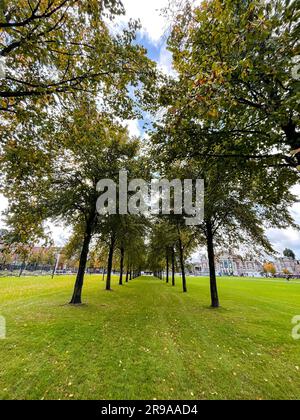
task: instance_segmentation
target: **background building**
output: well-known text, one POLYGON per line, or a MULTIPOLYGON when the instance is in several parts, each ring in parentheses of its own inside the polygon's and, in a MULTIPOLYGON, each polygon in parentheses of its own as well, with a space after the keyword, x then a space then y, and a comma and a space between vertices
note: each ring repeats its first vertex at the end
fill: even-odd
MULTIPOLYGON (((220 276, 236 276, 259 277, 265 275, 264 270, 264 263, 267 261, 261 261, 254 257, 248 256, 243 257, 229 252, 225 252, 216 255, 216 273, 220 276)), ((273 263, 276 269, 276 276, 287 275, 287 272, 292 275, 300 277, 300 261, 289 258, 283 257, 281 258, 273 259, 272 263, 273 263)), ((192 274, 198 276, 209 276, 209 265, 206 255, 202 254, 197 261, 190 263, 192 274)))

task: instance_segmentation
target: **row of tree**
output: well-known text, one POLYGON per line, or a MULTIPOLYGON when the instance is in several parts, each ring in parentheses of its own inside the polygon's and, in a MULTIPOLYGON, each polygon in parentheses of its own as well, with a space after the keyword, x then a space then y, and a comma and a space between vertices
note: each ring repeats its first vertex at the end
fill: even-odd
POLYGON ((167 176, 183 173, 183 178, 203 178, 205 182, 205 215, 203 223, 195 229, 194 236, 206 244, 210 269, 212 306, 219 306, 216 284, 214 246, 219 245, 257 247, 272 253, 272 247, 265 234, 265 229, 271 227, 283 228, 295 225, 289 213, 289 208, 295 200, 289 189, 299 181, 300 145, 299 118, 299 78, 295 77, 295 60, 299 51, 299 2, 277 0, 273 2, 256 0, 252 1, 230 1, 212 0, 195 7, 192 2, 186 2, 175 18, 168 42, 169 49, 172 53, 176 77, 170 77, 160 91, 159 102, 164 108, 163 118, 156 122, 152 139, 153 153, 161 158, 161 170, 167 176))
POLYGON ((74 0, 24 1, 21 9, 17 1, 4 2, 0 17, 0 26, 4 34, 0 54, 6 59, 6 78, 1 80, 1 191, 8 199, 7 224, 15 242, 29 246, 45 237, 45 223, 50 220, 61 220, 74 231, 70 247, 79 250, 79 267, 71 303, 80 303, 88 256, 107 255, 107 276, 106 289, 110 290, 113 259, 118 249, 122 284, 124 271, 138 273, 144 268, 152 270, 161 277, 163 272, 172 271, 172 283, 177 263, 182 274, 183 292, 187 291, 185 267, 188 258, 198 245, 206 245, 209 260, 212 307, 219 307, 215 262, 215 246, 245 246, 269 252, 274 251, 265 234, 265 228, 296 226, 288 210, 296 200, 290 190, 299 179, 300 151, 299 122, 299 80, 293 76, 293 57, 297 56, 299 32, 299 3, 286 0, 271 2, 258 0, 234 1, 209 0, 196 7, 189 1, 182 3, 171 28, 167 46, 173 55, 174 76, 162 76, 143 48, 135 41, 138 24, 131 21, 124 30, 110 31, 114 17, 124 11, 119 0, 96 0, 87 2, 74 0), (96 211, 98 180, 107 179, 117 182, 120 170, 127 171, 129 179, 141 178, 149 182, 153 175, 172 179, 205 179, 204 220, 197 226, 186 226, 184 214, 180 216, 102 215, 96 211), (130 136, 123 122, 129 118, 142 118, 145 111, 152 113, 153 121, 147 142, 130 136))

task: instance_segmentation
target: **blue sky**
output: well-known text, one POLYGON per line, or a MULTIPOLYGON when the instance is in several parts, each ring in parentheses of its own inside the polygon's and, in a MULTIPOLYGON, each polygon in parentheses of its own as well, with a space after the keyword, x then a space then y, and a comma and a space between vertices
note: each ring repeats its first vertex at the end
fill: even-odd
POLYGON ((162 39, 155 43, 153 43, 146 34, 140 34, 137 38, 137 43, 142 45, 147 49, 148 53, 148 57, 154 61, 159 62, 161 49, 164 43, 162 39))

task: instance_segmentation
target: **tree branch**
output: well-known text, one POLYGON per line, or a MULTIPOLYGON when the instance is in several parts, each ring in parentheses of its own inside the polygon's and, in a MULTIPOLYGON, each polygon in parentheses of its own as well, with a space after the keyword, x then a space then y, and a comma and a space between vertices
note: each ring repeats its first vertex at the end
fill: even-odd
POLYGON ((0 28, 6 28, 23 27, 27 25, 36 20, 45 19, 49 18, 50 17, 55 13, 65 6, 69 1, 73 1, 75 3, 79 1, 77 0, 64 0, 56 7, 50 11, 48 12, 49 8, 51 7, 53 3, 49 3, 48 6, 43 14, 39 15, 36 14, 41 2, 41 0, 39 0, 34 10, 32 11, 31 16, 24 20, 20 22, 0 22, 0 28))

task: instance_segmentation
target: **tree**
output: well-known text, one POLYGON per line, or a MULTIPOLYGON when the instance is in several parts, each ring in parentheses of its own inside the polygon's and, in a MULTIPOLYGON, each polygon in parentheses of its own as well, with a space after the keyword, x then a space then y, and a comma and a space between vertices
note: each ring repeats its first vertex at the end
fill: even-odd
POLYGON ((288 249, 286 248, 283 253, 284 256, 288 258, 290 258, 294 260, 296 259, 295 253, 290 249, 288 249))
MULTIPOLYGON (((180 165, 180 179, 205 179, 205 194, 204 219, 198 228, 200 245, 206 245, 209 262, 211 299, 212 307, 219 308, 219 301, 215 268, 215 246, 221 244, 233 247, 245 243, 249 247, 257 245, 257 251, 261 247, 269 252, 273 251, 271 246, 264 233, 265 226, 276 226, 282 228, 290 226, 296 226, 288 211, 290 206, 296 198, 288 191, 295 181, 296 173, 289 167, 272 168, 258 165, 255 161, 233 160, 217 160, 209 155, 194 157, 188 154, 184 160, 179 159, 180 165)), ((178 129, 178 119, 170 114, 165 116, 163 121, 157 126, 152 139, 154 144, 154 149, 158 146, 162 157, 162 165, 168 168, 172 158, 176 156, 181 144, 189 143, 189 138, 194 136, 196 127, 203 124, 199 121, 188 121, 188 113, 181 121, 185 128, 185 135, 178 129)), ((202 136, 198 138, 200 149, 202 146, 202 136)), ((203 140, 204 145, 207 139, 205 136, 203 140)))
MULTIPOLYGON (((137 103, 156 78, 155 64, 146 57, 146 50, 135 42, 137 23, 133 21, 116 35, 112 35, 107 20, 124 12, 122 4, 119 0, 94 0, 90 1, 68 0, 31 0, 13 1, 2 0, 0 12, 0 26, 2 33, 0 48, 0 55, 6 59, 6 77, 0 80, 0 100, 1 172, 1 193, 14 201, 12 183, 22 190, 24 212, 28 209, 25 224, 29 227, 28 219, 32 219, 31 227, 41 226, 44 215, 35 211, 34 206, 29 206, 35 177, 44 181, 52 170, 52 163, 56 152, 55 148, 64 148, 65 144, 55 145, 63 136, 53 134, 61 130, 62 113, 68 121, 68 113, 72 113, 83 97, 90 96, 86 101, 97 102, 97 108, 100 114, 110 113, 123 119, 136 118, 138 114, 137 103)), ((27 236, 33 238, 31 230, 27 236)))
POLYGON ((275 276, 276 272, 276 268, 274 264, 270 262, 264 264, 264 272, 268 274, 270 273, 273 276, 275 276))
POLYGON ((154 221, 153 219, 151 228, 148 249, 148 260, 147 264, 157 277, 161 277, 161 274, 165 267, 166 261, 166 255, 165 253, 167 244, 166 241, 165 231, 163 228, 163 224, 159 221, 154 221))
MULTIPOLYGON (((153 68, 145 54, 145 50, 133 42, 138 26, 137 22, 130 21, 127 28, 113 36, 106 22, 125 12, 121 0, 92 0, 88 1, 70 0, 33 1, 21 0, 1 1, 0 26, 2 33, 2 40, 0 46, 0 56, 5 59, 6 77, 1 82, 0 96, 2 100, 0 108, 4 113, 24 113, 35 104, 36 109, 51 104, 57 100, 64 101, 71 92, 92 92, 120 98, 123 104, 126 97, 128 110, 134 102, 125 93, 129 84, 135 85, 134 77, 139 73, 138 77, 148 83, 153 68)), ((110 105, 116 105, 116 100, 111 100, 110 105)))
POLYGON ((107 215, 106 217, 102 218, 96 229, 98 236, 97 246, 102 245, 106 246, 107 252, 107 267, 106 288, 107 292, 111 290, 111 279, 113 266, 113 262, 114 254, 118 244, 120 229, 122 223, 121 219, 122 217, 118 215, 107 215))
POLYGON ((177 163, 187 173, 182 177, 191 179, 202 178, 206 181, 205 215, 204 222, 199 226, 200 244, 206 244, 210 265, 210 279, 212 306, 219 307, 215 269, 214 248, 219 243, 256 243, 270 250, 270 245, 264 234, 264 227, 271 225, 281 227, 295 225, 288 211, 288 206, 296 200, 288 191, 300 178, 295 169, 299 164, 300 155, 295 149, 300 147, 298 131, 297 82, 291 76, 298 30, 296 24, 298 9, 294 2, 284 9, 282 1, 270 2, 253 1, 237 2, 212 0, 195 7, 189 4, 178 14, 169 39, 169 48, 173 55, 173 64, 178 76, 170 79, 161 87, 159 101, 163 110, 161 119, 156 122, 151 140, 155 152, 161 156, 162 165, 167 168, 177 163), (287 220, 280 220, 279 213, 287 220), (289 203, 285 202, 285 193, 289 203))
MULTIPOLYGON (((145 230, 148 223, 143 215, 133 214, 120 214, 119 207, 119 199, 117 199, 116 208, 116 214, 109 214, 105 217, 101 218, 97 232, 98 236, 98 243, 105 245, 108 251, 107 277, 106 286, 106 290, 111 290, 111 275, 113 264, 113 260, 116 250, 119 249, 120 253, 120 274, 119 285, 123 285, 123 271, 126 264, 128 276, 126 278, 127 281, 129 276, 132 278, 132 268, 139 268, 141 262, 140 253, 144 248, 144 242, 145 230)), ((149 171, 140 163, 145 161, 139 156, 136 147, 135 153, 128 162, 119 162, 120 166, 119 169, 126 170, 129 180, 143 177, 149 171)), ((128 192, 128 197, 132 196, 134 192, 128 192)), ((136 146, 138 146, 138 142, 135 142, 136 146)))
POLYGON ((128 266, 133 266, 137 272, 140 272, 142 267, 144 264, 146 255, 145 244, 145 239, 147 228, 149 223, 144 216, 140 215, 124 215, 121 220, 122 224, 119 229, 118 234, 119 236, 118 241, 120 252, 121 257, 120 262, 120 279, 119 284, 122 285, 123 281, 123 275, 126 259, 126 255, 128 260, 128 266))
POLYGON ((71 109, 68 109, 59 122, 59 126, 53 134, 56 140, 54 144, 52 136, 49 132, 50 152, 45 163, 47 172, 43 178, 32 176, 32 170, 22 174, 21 181, 28 180, 27 188, 18 195, 15 190, 17 183, 11 186, 7 185, 7 192, 10 199, 10 207, 9 212, 15 219, 14 226, 17 230, 24 229, 20 222, 25 221, 30 229, 24 232, 25 240, 30 234, 31 238, 38 228, 38 234, 41 235, 43 221, 49 219, 61 219, 82 232, 82 246, 79 261, 79 268, 72 298, 71 303, 76 304, 81 303, 81 295, 89 250, 92 239, 100 219, 96 211, 96 205, 98 197, 96 186, 99 180, 104 179, 118 180, 119 170, 126 167, 126 162, 136 155, 138 144, 137 140, 130 140, 126 129, 115 123, 108 115, 99 113, 91 98, 88 103, 84 98, 71 109))
POLYGON ((186 118, 202 121, 201 126, 197 125, 193 136, 189 135, 189 142, 183 142, 183 148, 179 151, 182 157, 188 154, 195 156, 206 154, 218 159, 238 159, 258 161, 260 165, 298 167, 300 163, 299 103, 299 78, 293 77, 295 64, 293 60, 299 53, 299 24, 299 2, 277 0, 273 2, 257 0, 239 2, 215 0, 206 1, 195 7, 188 4, 178 16, 169 39, 169 47, 173 55, 173 64, 178 73, 178 82, 172 82, 165 88, 163 98, 168 102, 172 97, 172 105, 168 112, 175 114, 181 131, 191 130, 191 126, 185 127, 184 122, 186 118), (202 136, 202 144, 199 148, 199 136, 202 136), (207 140, 203 145, 203 136, 207 140))
POLYGON ((171 252, 172 247, 174 247, 177 239, 176 234, 174 227, 171 226, 166 218, 159 217, 151 219, 150 241, 148 251, 148 265, 154 272, 159 273, 166 269, 167 272, 166 279, 167 284, 169 280, 169 275, 168 271, 171 252))
POLYGON ((172 269, 172 285, 174 288, 175 284, 175 267, 176 269, 175 262, 176 259, 175 255, 175 251, 174 247, 172 247, 171 252, 172 269))
POLYGON ((185 225, 185 217, 173 217, 174 223, 176 224, 177 238, 177 246, 178 250, 180 267, 181 271, 183 292, 185 293, 187 292, 186 275, 186 262, 188 258, 195 249, 197 242, 194 229, 185 225))
POLYGON ((55 254, 55 250, 52 246, 50 247, 42 246, 44 247, 37 247, 33 248, 28 256, 27 261, 27 262, 32 268, 37 269, 38 266, 54 266, 56 261, 55 254))
POLYGON ((169 264, 171 260, 172 274, 172 286, 175 286, 175 251, 177 248, 180 268, 182 275, 182 284, 183 292, 187 293, 186 274, 185 266, 188 258, 196 246, 195 233, 194 231, 186 226, 184 218, 180 216, 171 215, 169 216, 162 215, 153 220, 153 221, 150 239, 149 254, 149 259, 148 264, 154 272, 159 274, 167 269, 167 277, 166 282, 168 283, 169 278, 168 274, 169 264))
MULTIPOLYGON (((53 243, 39 222, 41 221, 38 210, 36 206, 31 207, 27 205, 21 192, 19 193, 18 209, 17 213, 14 206, 4 212, 5 220, 7 227, 1 239, 4 246, 4 254, 10 254, 18 257, 18 260, 21 260, 21 267, 19 275, 21 277, 28 261, 33 261, 33 250, 36 244, 39 243, 46 248, 53 243)), ((42 257, 39 254, 39 258, 35 257, 35 262, 42 257)), ((12 188, 16 187, 15 184, 12 188)))
MULTIPOLYGON (((135 238, 135 240, 129 243, 131 244, 127 248, 127 254, 128 258, 127 263, 127 270, 129 270, 129 274, 130 280, 134 279, 140 275, 142 270, 146 267, 147 263, 147 255, 146 238, 144 235, 140 235, 135 238)), ((147 228, 148 224, 146 221, 145 228, 147 228)))
POLYGON ((97 237, 95 243, 92 244, 90 254, 90 260, 93 268, 98 268, 102 269, 102 274, 103 274, 102 278, 104 282, 104 275, 105 269, 107 262, 108 257, 107 252, 107 250, 103 244, 99 244, 98 238, 97 237))
POLYGON ((235 172, 231 164, 227 169, 224 164, 215 165, 205 174, 206 192, 204 223, 199 227, 206 240, 210 271, 212 307, 219 307, 215 269, 215 246, 219 244, 227 244, 232 248, 243 244, 257 253, 262 249, 268 252, 274 252, 270 243, 265 234, 265 227, 276 226, 280 228, 291 226, 296 226, 289 212, 289 205, 284 199, 293 202, 294 198, 291 194, 287 193, 289 181, 283 177, 277 178, 278 170, 274 170, 272 182, 272 174, 268 170, 268 180, 279 186, 276 192, 268 190, 268 194, 262 193, 262 189, 265 182, 263 174, 249 172, 248 176, 244 173, 235 172))

